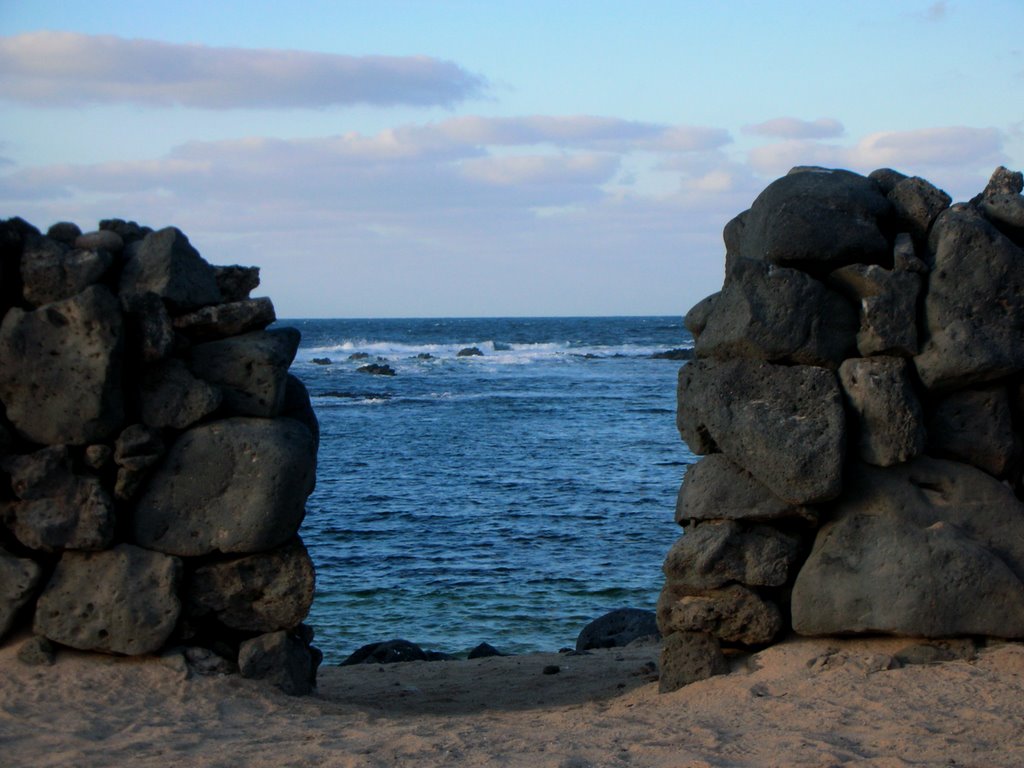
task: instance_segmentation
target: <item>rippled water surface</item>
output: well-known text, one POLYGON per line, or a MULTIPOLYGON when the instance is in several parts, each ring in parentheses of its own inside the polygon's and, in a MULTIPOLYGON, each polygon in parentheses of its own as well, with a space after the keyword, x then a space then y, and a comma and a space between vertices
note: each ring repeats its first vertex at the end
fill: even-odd
POLYGON ((686 465, 695 460, 674 429, 674 393, 679 361, 651 358, 654 353, 693 345, 679 317, 632 318, 401 320, 289 320, 304 336, 293 370, 308 386, 322 429, 317 486, 301 531, 318 569, 318 589, 309 620, 330 664, 367 642, 399 637, 454 654, 486 641, 506 651, 549 650, 572 644, 583 624, 606 611, 621 606, 653 608, 661 583, 660 563, 679 532, 673 521, 674 498, 686 465), (385 361, 397 374, 389 378, 358 372, 358 366, 385 361), (477 347, 483 355, 458 357, 465 347, 477 347))

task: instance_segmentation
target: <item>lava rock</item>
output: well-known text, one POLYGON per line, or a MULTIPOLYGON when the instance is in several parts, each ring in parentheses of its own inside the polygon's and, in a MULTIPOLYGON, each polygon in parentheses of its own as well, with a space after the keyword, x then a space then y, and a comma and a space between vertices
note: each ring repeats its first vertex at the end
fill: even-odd
POLYGON ((661 653, 659 683, 659 693, 670 693, 690 684, 718 675, 729 673, 728 664, 715 637, 705 632, 673 632, 664 639, 661 653))
POLYGON ((839 370, 839 377, 847 403, 856 420, 857 448, 862 461, 879 466, 887 466, 908 461, 923 452, 925 443, 922 411, 910 379, 910 365, 902 358, 880 356, 867 358, 852 358, 844 361, 839 370))
POLYGON ((361 647, 339 664, 339 666, 346 666, 360 664, 384 664, 414 661, 427 661, 427 654, 419 645, 403 639, 393 639, 393 640, 368 644, 361 647))
POLYGON ((222 299, 214 270, 200 255, 181 231, 172 226, 149 234, 128 248, 120 282, 120 295, 129 299, 150 292, 160 296, 172 312, 189 312, 206 305, 219 303, 222 299))
POLYGON ((581 651, 597 648, 623 647, 640 638, 649 637, 657 637, 659 634, 656 616, 653 611, 631 608, 620 608, 605 614, 586 625, 577 637, 575 649, 581 651))
POLYGON ((185 363, 175 357, 143 367, 139 377, 141 412, 142 422, 151 427, 184 430, 215 412, 221 404, 223 397, 220 389, 192 375, 185 363))
POLYGON ((0 547, 0 641, 15 627, 19 615, 36 595, 43 575, 42 568, 32 559, 14 556, 0 547))
POLYGON ((243 642, 239 647, 238 664, 242 677, 266 681, 289 695, 297 696, 310 694, 316 688, 316 671, 320 658, 300 639, 283 630, 265 634, 243 642))
POLYGON ((272 302, 269 298, 263 297, 204 307, 192 313, 174 318, 173 326, 192 341, 203 341, 219 339, 265 328, 276 320, 276 314, 272 302))
POLYGON ((738 584, 732 584, 719 589, 695 591, 669 583, 662 590, 657 608, 658 624, 664 636, 676 632, 705 632, 724 642, 753 646, 763 645, 772 642, 782 630, 783 623, 779 608, 772 602, 764 599, 752 590, 738 584))

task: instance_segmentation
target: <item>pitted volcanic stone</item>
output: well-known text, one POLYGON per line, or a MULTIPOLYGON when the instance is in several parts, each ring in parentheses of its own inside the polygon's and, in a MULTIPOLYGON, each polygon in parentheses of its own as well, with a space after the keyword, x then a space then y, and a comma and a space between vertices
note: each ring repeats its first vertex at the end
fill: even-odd
POLYGON ((915 362, 921 381, 930 389, 952 389, 999 379, 1024 369, 1024 251, 996 228, 975 209, 965 206, 954 206, 939 217, 933 228, 929 243, 935 255, 924 301, 924 313, 927 337, 915 362))
POLYGON ((919 177, 911 177, 899 181, 887 195, 897 217, 917 241, 923 241, 927 236, 930 226, 938 215, 950 205, 952 199, 949 195, 926 180, 919 177))
POLYGON ((777 606, 744 586, 733 584, 720 589, 696 591, 669 583, 662 589, 657 608, 658 624, 663 635, 679 632, 706 632, 724 642, 753 646, 769 643, 777 637, 783 626, 782 618, 777 606))
POLYGON ((127 258, 121 275, 120 290, 121 297, 129 299, 151 292, 161 297, 173 312, 188 312, 206 305, 221 302, 221 297, 213 267, 204 260, 181 231, 172 226, 149 234, 127 248, 127 258))
POLYGON ((15 557, 0 547, 0 642, 14 626, 15 621, 22 610, 34 597, 42 577, 42 569, 36 562, 28 558, 15 557))
POLYGON ((24 298, 31 305, 37 307, 41 305, 70 298, 101 279, 113 264, 113 256, 106 251, 86 250, 72 250, 66 245, 48 237, 31 237, 26 243, 21 258, 21 270, 24 298))
POLYGON ((674 632, 666 637, 662 646, 659 682, 659 693, 670 693, 685 686, 716 675, 729 673, 729 666, 716 638, 704 632, 674 632))
POLYGON ((288 369, 295 356, 301 336, 295 328, 280 328, 268 331, 258 331, 198 345, 190 350, 189 364, 193 373, 204 380, 221 388, 225 404, 234 414, 254 416, 271 417, 280 415, 286 393, 288 369))
POLYGON ((677 495, 675 521, 684 527, 691 521, 716 520, 741 520, 764 521, 797 517, 813 520, 817 519, 816 513, 810 508, 785 502, 778 498, 763 484, 723 454, 709 454, 689 467, 677 495))
POLYGON ((65 552, 37 604, 34 630, 52 640, 74 648, 135 655, 155 652, 164 644, 176 626, 181 606, 177 595, 181 572, 181 560, 127 544, 120 544, 112 549, 93 553, 65 552))
POLYGON ((844 361, 839 370, 839 378, 848 404, 856 419, 857 447, 861 459, 871 465, 886 466, 908 461, 923 452, 925 443, 922 411, 910 379, 910 368, 907 360, 895 357, 878 356, 865 358, 852 358, 844 361))
POLYGON ((297 537, 280 548, 267 552, 200 566, 188 580, 186 604, 190 617, 212 617, 225 626, 235 629, 262 633, 294 628, 306 617, 313 598, 315 577, 314 566, 302 541, 297 537))
POLYGON ((253 553, 274 549, 295 535, 304 515, 304 504, 315 483, 315 459, 312 437, 304 425, 291 419, 264 419, 236 417, 208 423, 188 430, 177 439, 138 500, 132 522, 135 542, 150 549, 183 556, 199 556, 219 551, 225 553, 253 553))
POLYGON ((826 501, 838 495, 842 487, 842 469, 846 440, 845 419, 839 386, 834 373, 822 368, 806 366, 782 366, 751 360, 697 360, 682 367, 679 374, 677 423, 681 436, 695 453, 721 452, 752 474, 782 500, 792 504, 826 501))
MULTIPOLYGON (((857 348, 862 356, 884 354, 911 357, 919 351, 918 333, 916 319, 918 298, 922 284, 921 275, 909 270, 888 270, 876 265, 853 264, 839 269, 829 275, 827 282, 859 305, 859 327, 856 337, 857 348)), ((910 259, 903 259, 900 263, 907 264, 910 259)))
POLYGON ((225 338, 256 330, 261 330, 275 321, 276 317, 273 305, 268 297, 255 298, 235 302, 208 306, 189 314, 174 319, 174 326, 192 341, 201 341, 225 338))
POLYGON ((140 374, 141 413, 143 422, 151 427, 185 429, 216 411, 223 399, 220 389, 192 375, 185 363, 175 357, 143 367, 140 374))
POLYGON ((749 259, 737 259, 729 273, 722 291, 715 297, 696 341, 695 352, 697 357, 724 358, 738 357, 836 368, 854 347, 858 324, 856 312, 846 300, 803 272, 749 259))
POLYGON ((123 350, 123 333, 120 309, 116 300, 105 287, 91 286, 70 299, 52 303, 28 312, 16 307, 8 311, 0 327, 0 398, 6 406, 8 419, 22 436, 36 443, 47 445, 99 442, 117 433, 124 421, 121 377, 123 350))
POLYGON ((315 688, 318 657, 302 640, 283 630, 262 635, 242 643, 239 650, 238 661, 239 670, 243 677, 263 680, 274 685, 289 695, 306 695, 315 688))
POLYGON ((997 477, 1003 477, 1014 464, 1020 451, 1020 440, 1014 434, 1009 398, 1006 385, 998 385, 958 391, 938 400, 933 406, 928 421, 928 447, 930 453, 968 463, 997 477))

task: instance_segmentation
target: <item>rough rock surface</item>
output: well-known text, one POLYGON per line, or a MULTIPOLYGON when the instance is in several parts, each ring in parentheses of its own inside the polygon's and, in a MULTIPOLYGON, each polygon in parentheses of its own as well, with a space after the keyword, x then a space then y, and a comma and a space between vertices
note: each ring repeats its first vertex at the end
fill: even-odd
POLYGON ((152 653, 161 647, 174 629, 181 607, 177 591, 181 573, 181 562, 176 558, 126 544, 119 544, 112 549, 93 553, 65 552, 37 604, 34 631, 54 641, 74 648, 132 655, 152 653))
POLYGON ((264 680, 274 685, 288 695, 307 695, 315 689, 316 670, 320 659, 311 652, 308 644, 285 630, 275 632, 261 635, 242 643, 239 652, 239 669, 243 677, 264 680))
POLYGON ((35 595, 43 574, 40 566, 34 561, 28 558, 15 557, 0 547, 0 640, 3 640, 14 624, 16 617, 30 602, 35 595))
POLYGON ((846 401, 855 417, 857 448, 861 461, 880 466, 888 466, 908 461, 924 451, 925 437, 921 408, 910 380, 910 366, 904 358, 880 356, 867 358, 849 358, 839 368, 839 377, 846 401))
POLYGON ((39 444, 81 444, 100 441, 118 432, 124 417, 121 376, 123 344, 122 321, 116 299, 102 286, 91 286, 72 298, 48 304, 31 312, 15 307, 7 312, 0 327, 0 399, 6 405, 7 417, 22 436, 39 444))
POLYGON ((918 296, 921 288, 921 276, 909 270, 888 270, 876 265, 852 264, 834 271, 827 282, 859 305, 859 328, 856 335, 856 343, 859 353, 864 356, 883 354, 912 357, 918 352, 919 346, 916 316, 918 296))
POLYGON ((832 371, 808 366, 783 366, 757 361, 736 359, 723 361, 698 360, 683 367, 679 375, 677 423, 682 437, 695 453, 721 452, 744 468, 782 500, 794 504, 825 501, 838 495, 842 486, 841 468, 845 453, 845 420, 839 386, 832 371))
POLYGON ((623 647, 636 640, 647 637, 657 637, 659 633, 655 612, 633 608, 621 608, 610 612, 588 623, 578 635, 575 647, 578 652, 595 648, 623 647))
POLYGON ((696 632, 674 632, 665 638, 662 646, 659 682, 659 693, 668 693, 695 682, 728 672, 728 664, 715 637, 706 633, 696 632))
POLYGON ((702 632, 710 634, 723 642, 755 646, 769 643, 777 637, 783 626, 780 611, 774 603, 761 598, 756 592, 740 584, 732 584, 719 589, 693 590, 668 582, 662 591, 657 608, 658 624, 663 636, 676 632, 702 632))
POLYGON ((785 502, 777 497, 762 483, 723 454, 711 454, 701 458, 697 463, 688 468, 677 497, 675 518, 677 523, 684 526, 692 521, 713 520, 772 520, 795 517, 814 518, 815 514, 810 508, 785 502))
POLYGON ((176 228, 169 227, 148 234, 128 249, 128 256, 121 275, 120 294, 128 299, 147 293, 156 293, 174 311, 191 311, 203 306, 220 302, 221 296, 213 267, 203 260, 184 234, 176 228))
POLYGON ((108 252, 100 250, 72 250, 51 238, 31 238, 20 259, 24 299, 34 307, 72 297, 100 280, 113 264, 113 256, 108 252))
POLYGON ((181 556, 195 556, 213 553, 255 553, 275 548, 294 536, 303 518, 305 501, 314 488, 315 458, 313 438, 303 425, 291 419, 265 419, 234 417, 197 426, 181 434, 137 501, 132 527, 136 543, 151 549, 181 556))
POLYGON ((966 462, 997 477, 1004 477, 1020 454, 1020 442, 1014 433, 1008 394, 1005 385, 996 385, 954 392, 937 401, 928 419, 928 447, 933 454, 966 462))
POLYGON ((175 357, 164 361, 143 367, 140 376, 141 414, 143 422, 151 427, 185 429, 215 412, 222 402, 223 397, 220 389, 192 375, 183 361, 175 357))

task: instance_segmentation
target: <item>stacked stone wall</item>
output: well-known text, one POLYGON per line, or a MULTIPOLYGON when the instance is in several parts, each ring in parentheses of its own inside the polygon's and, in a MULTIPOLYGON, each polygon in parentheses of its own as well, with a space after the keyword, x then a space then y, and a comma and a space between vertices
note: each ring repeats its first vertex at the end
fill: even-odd
POLYGON ((313 598, 314 568, 298 532, 315 479, 319 428, 304 385, 288 372, 300 340, 296 329, 274 327, 275 311, 269 298, 249 298, 259 281, 258 267, 210 266, 177 228, 151 229, 120 220, 102 221, 97 231, 82 233, 74 223, 54 224, 45 235, 19 218, 0 223, 0 641, 29 625, 35 635, 25 644, 26 658, 46 658, 54 645, 118 654, 156 654, 177 647, 198 671, 240 670, 244 676, 267 678, 292 694, 310 691, 320 657, 303 622, 313 598))
POLYGON ((726 274, 722 290, 698 304, 685 317, 695 340, 694 358, 679 373, 677 422, 681 436, 701 459, 685 474, 675 515, 686 531, 667 555, 657 620, 677 657, 711 646, 761 647, 792 630, 805 635, 876 633, 935 638, 957 636, 1024 638, 1024 491, 1021 451, 1024 434, 1024 202, 1021 173, 998 168, 984 191, 968 203, 951 205, 951 197, 927 181, 884 168, 865 177, 848 171, 802 167, 771 183, 746 210, 725 226, 726 274))

